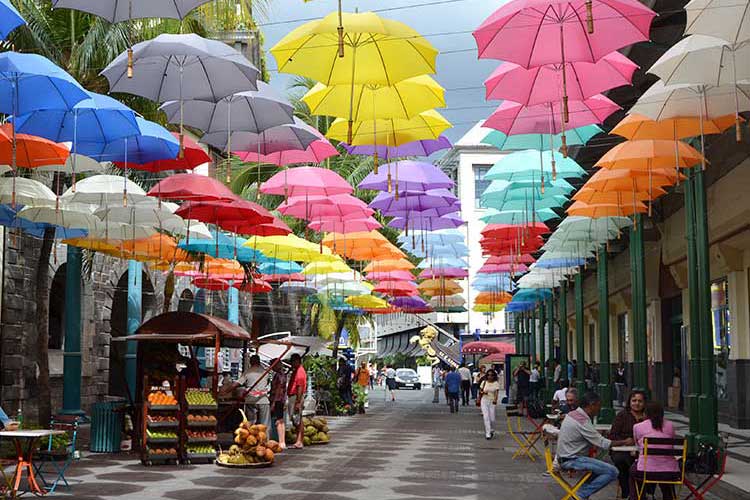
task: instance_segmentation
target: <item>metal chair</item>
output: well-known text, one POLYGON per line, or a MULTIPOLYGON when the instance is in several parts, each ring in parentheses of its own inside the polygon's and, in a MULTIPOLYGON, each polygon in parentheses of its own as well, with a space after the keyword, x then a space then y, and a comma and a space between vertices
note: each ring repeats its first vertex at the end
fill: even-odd
POLYGON ((728 453, 726 440, 722 440, 717 448, 713 450, 716 455, 716 459, 717 469, 708 474, 700 483, 696 484, 691 481, 685 476, 683 483, 691 492, 684 500, 688 500, 694 496, 698 500, 704 500, 707 493, 722 479, 725 472, 728 453))
POLYGON ((545 433, 543 438, 544 448, 544 454, 547 473, 555 480, 557 484, 565 490, 566 494, 563 500, 573 499, 580 500, 577 492, 586 482, 591 476, 592 472, 587 472, 581 475, 580 479, 573 484, 564 477, 561 470, 557 467, 553 458, 550 446, 551 436, 545 433))
POLYGON ((643 497, 647 485, 668 485, 677 486, 678 490, 676 494, 675 498, 679 498, 680 488, 684 482, 685 476, 685 469, 687 453, 687 439, 683 438, 682 439, 645 437, 643 441, 643 471, 637 471, 638 475, 632 475, 635 482, 637 498, 639 500, 643 497), (679 472, 674 473, 654 472, 648 472, 648 465, 649 457, 656 457, 661 456, 671 457, 675 459, 682 459, 679 468, 679 472))
POLYGON ((508 432, 518 446, 518 448, 511 458, 514 459, 525 455, 532 461, 536 461, 536 456, 539 452, 535 450, 535 445, 541 436, 540 430, 529 431, 525 431, 522 426, 522 419, 524 416, 517 406, 506 406, 506 420, 508 432), (514 418, 516 423, 515 429, 513 423, 514 418))
POLYGON ((66 442, 64 447, 54 447, 54 436, 49 436, 47 448, 42 450, 37 454, 34 465, 37 476, 42 479, 44 484, 48 489, 48 493, 53 493, 57 487, 62 482, 66 487, 70 487, 65 476, 66 471, 73 461, 78 460, 78 453, 76 449, 78 426, 78 418, 75 416, 56 416, 51 419, 50 425, 50 429, 55 430, 60 430, 65 432, 66 442), (51 473, 56 476, 54 480, 50 482, 44 477, 44 473, 51 473))

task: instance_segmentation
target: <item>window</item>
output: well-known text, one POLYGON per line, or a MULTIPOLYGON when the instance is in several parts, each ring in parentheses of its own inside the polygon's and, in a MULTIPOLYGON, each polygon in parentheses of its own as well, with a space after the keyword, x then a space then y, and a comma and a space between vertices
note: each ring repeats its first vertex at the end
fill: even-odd
POLYGON ((727 399, 728 395, 727 384, 727 374, 730 350, 731 350, 730 321, 730 313, 728 299, 728 286, 726 278, 711 283, 711 301, 712 323, 716 369, 716 390, 717 398, 722 399, 727 399))
POLYGON ((628 363, 628 345, 629 341, 628 324, 628 313, 623 313, 617 316, 617 329, 618 351, 618 362, 628 363))
POLYGON ((475 201, 475 207, 478 208, 484 207, 481 203, 481 195, 487 188, 491 182, 490 180, 486 180, 485 176, 490 169, 492 165, 473 165, 475 191, 474 195, 475 201))
POLYGON ((506 312, 505 315, 505 325, 506 331, 511 332, 515 332, 515 314, 511 312, 506 312))

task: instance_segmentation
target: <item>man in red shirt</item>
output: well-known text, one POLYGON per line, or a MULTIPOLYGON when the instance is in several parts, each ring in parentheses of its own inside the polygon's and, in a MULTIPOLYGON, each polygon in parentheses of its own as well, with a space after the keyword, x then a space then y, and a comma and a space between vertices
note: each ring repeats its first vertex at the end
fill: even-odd
POLYGON ((291 448, 301 449, 304 445, 303 441, 304 433, 304 428, 302 424, 302 414, 304 399, 304 395, 307 388, 307 378, 305 370, 301 362, 301 356, 296 353, 290 357, 291 369, 291 374, 287 391, 288 399, 288 408, 290 419, 293 425, 297 425, 297 440, 291 448))

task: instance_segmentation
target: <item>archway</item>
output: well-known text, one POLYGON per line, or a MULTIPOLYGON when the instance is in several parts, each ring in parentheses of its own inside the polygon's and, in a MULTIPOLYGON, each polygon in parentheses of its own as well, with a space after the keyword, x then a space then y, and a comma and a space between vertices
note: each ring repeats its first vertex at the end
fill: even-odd
POLYGON ((49 366, 50 376, 55 376, 63 374, 63 354, 65 334, 65 308, 66 264, 62 264, 58 268, 53 277, 49 294, 49 303, 48 326, 49 340, 48 344, 49 354, 49 366))
POLYGON ((190 289, 186 288, 180 295, 177 310, 185 312, 192 312, 193 308, 194 301, 194 297, 193 293, 190 289))
MULTIPOLYGON (((120 277, 114 291, 110 321, 111 334, 112 338, 127 336, 128 271, 125 271, 120 277)), ((127 350, 127 344, 123 342, 112 342, 110 346, 109 359, 109 394, 123 397, 127 396, 127 385, 125 371, 125 357, 127 350)), ((156 305, 154 288, 148 275, 144 272, 142 276, 142 312, 141 321, 154 314, 156 305)))

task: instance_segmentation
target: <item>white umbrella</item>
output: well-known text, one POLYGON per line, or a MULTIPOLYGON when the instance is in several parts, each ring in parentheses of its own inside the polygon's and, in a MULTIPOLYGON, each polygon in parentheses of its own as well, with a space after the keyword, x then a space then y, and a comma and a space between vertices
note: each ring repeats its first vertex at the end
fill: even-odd
POLYGON ((21 177, 0 177, 0 203, 9 204, 15 203, 26 206, 37 207, 54 207, 56 203, 56 197, 53 191, 40 182, 34 180, 21 177))
POLYGON ((712 86, 683 84, 665 85, 662 81, 658 81, 644 92, 629 112, 642 114, 654 120, 691 116, 698 116, 702 113, 703 118, 715 118, 735 113, 735 87, 739 100, 739 111, 750 110, 750 84, 724 85, 716 87, 712 86), (701 96, 705 102, 701 105, 701 96))
POLYGON ((123 206, 108 207, 103 207, 93 212, 99 219, 113 222, 117 222, 142 226, 151 226, 159 228, 167 224, 172 225, 185 226, 184 220, 167 209, 156 206, 145 206, 138 204, 121 207, 123 206))
POLYGON ((71 153, 63 165, 47 165, 35 168, 36 171, 43 172, 63 172, 68 174, 77 173, 93 172, 100 173, 104 171, 104 166, 95 160, 87 156, 74 153, 71 153), (73 169, 74 161, 75 163, 75 169, 73 169))
POLYGON ((372 292, 372 286, 365 282, 356 283, 358 282, 349 281, 351 282, 339 283, 335 283, 327 284, 319 288, 317 292, 323 294, 347 296, 368 295, 372 292))
POLYGON ((25 207, 17 213, 17 217, 36 223, 50 224, 67 228, 81 229, 89 231, 96 228, 98 221, 95 217, 87 213, 77 211, 51 207, 25 207))
POLYGON ((430 298, 429 303, 432 307, 436 308, 443 307, 460 307, 465 305, 466 301, 459 293, 455 295, 445 296, 434 296, 430 298))
POLYGON ((157 233, 155 228, 148 226, 138 226, 120 223, 103 221, 98 221, 94 227, 89 232, 89 237, 93 239, 124 240, 129 240, 147 238, 157 233))
POLYGON ((152 197, 148 197, 143 189, 135 183, 124 177, 104 174, 100 174, 86 178, 78 182, 74 192, 72 186, 62 195, 61 200, 65 203, 79 203, 97 205, 101 207, 107 206, 126 205, 132 203, 158 204, 158 200, 152 197))
POLYGON ((692 0, 684 7, 687 12, 686 34, 701 34, 721 38, 731 44, 737 44, 750 39, 750 1, 746 0, 692 0))

